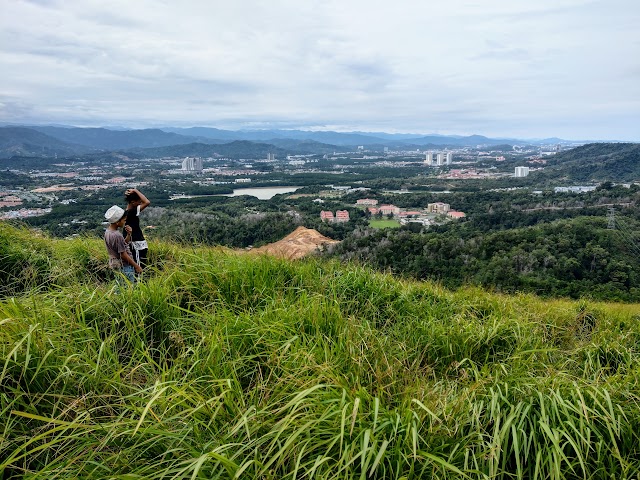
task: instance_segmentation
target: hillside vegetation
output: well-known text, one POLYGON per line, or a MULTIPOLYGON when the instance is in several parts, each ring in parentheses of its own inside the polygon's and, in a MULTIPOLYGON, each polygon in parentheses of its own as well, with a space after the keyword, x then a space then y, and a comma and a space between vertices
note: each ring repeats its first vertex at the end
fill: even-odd
POLYGON ((475 479, 631 479, 640 474, 639 306, 540 299, 526 295, 501 296, 470 288, 448 291, 433 283, 404 281, 359 267, 313 259, 292 261, 242 255, 218 248, 188 248, 160 242, 151 243, 152 267, 141 285, 119 288, 105 276, 106 253, 101 239, 54 240, 0 223, 0 344, 2 351, 0 378, 0 472, 7 478, 54 479, 284 478, 475 479))
POLYGON ((518 228, 482 231, 481 218, 420 233, 416 233, 406 229, 377 231, 365 230, 347 238, 332 251, 343 260, 356 260, 381 269, 389 269, 394 273, 425 279, 438 279, 450 288, 471 284, 507 293, 528 292, 544 296, 582 298, 636 302, 640 301, 640 279, 637 274, 640 265, 638 256, 637 221, 626 219, 617 223, 624 228, 608 229, 606 217, 583 217, 556 220, 518 228))
POLYGON ((605 181, 624 182, 637 182, 640 177, 640 143, 590 143, 558 154, 548 158, 548 162, 542 174, 548 178, 570 182, 601 182, 605 181))

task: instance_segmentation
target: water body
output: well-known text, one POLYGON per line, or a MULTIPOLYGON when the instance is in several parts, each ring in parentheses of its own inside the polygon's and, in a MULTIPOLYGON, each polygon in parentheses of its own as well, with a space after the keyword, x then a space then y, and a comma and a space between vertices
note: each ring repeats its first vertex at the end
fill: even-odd
POLYGON ((234 197, 244 195, 253 196, 261 200, 267 200, 278 194, 292 193, 303 187, 295 186, 280 186, 278 187, 265 187, 243 188, 234 189, 232 194, 227 194, 224 196, 234 197))
POLYGON ((237 196, 246 195, 253 196, 261 200, 267 200, 278 194, 292 193, 303 187, 295 186, 285 186, 281 187, 264 187, 242 188, 234 189, 232 194, 199 195, 185 195, 181 194, 172 196, 169 200, 174 200, 194 198, 204 197, 219 196, 235 197, 237 196))

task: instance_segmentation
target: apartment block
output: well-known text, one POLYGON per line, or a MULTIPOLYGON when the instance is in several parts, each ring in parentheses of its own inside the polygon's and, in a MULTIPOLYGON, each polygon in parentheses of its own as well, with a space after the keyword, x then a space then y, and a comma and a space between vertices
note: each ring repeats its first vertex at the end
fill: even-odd
POLYGON ((430 213, 446 214, 450 209, 450 204, 445 203, 441 202, 437 202, 433 203, 429 203, 427 207, 427 211, 430 213))

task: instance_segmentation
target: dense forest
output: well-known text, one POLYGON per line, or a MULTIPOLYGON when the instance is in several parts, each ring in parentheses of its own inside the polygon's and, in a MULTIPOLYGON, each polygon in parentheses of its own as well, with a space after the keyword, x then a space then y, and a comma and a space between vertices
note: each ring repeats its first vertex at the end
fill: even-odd
POLYGON ((421 279, 434 279, 450 287, 473 284, 505 292, 531 292, 544 296, 590 297, 605 300, 640 301, 638 270, 640 266, 636 221, 625 219, 617 220, 623 229, 607 229, 607 217, 581 217, 554 221, 533 226, 483 232, 470 227, 468 223, 441 227, 425 233, 414 233, 410 229, 382 230, 365 229, 356 231, 333 249, 332 254, 337 255, 343 260, 354 260, 399 274, 421 279))

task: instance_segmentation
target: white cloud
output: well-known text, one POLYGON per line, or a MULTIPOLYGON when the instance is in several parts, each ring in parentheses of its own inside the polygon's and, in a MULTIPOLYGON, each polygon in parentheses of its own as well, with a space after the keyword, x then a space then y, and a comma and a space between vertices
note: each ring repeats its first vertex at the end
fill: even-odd
POLYGON ((0 7, 0 68, 6 73, 0 80, 0 122, 45 121, 141 126, 172 123, 232 126, 277 124, 400 131, 501 135, 640 139, 640 33, 640 5, 633 0, 590 1, 582 0, 418 2, 411 0, 351 0, 207 2, 203 1, 162 2, 147 0, 107 2, 91 1, 4 1, 0 7))

